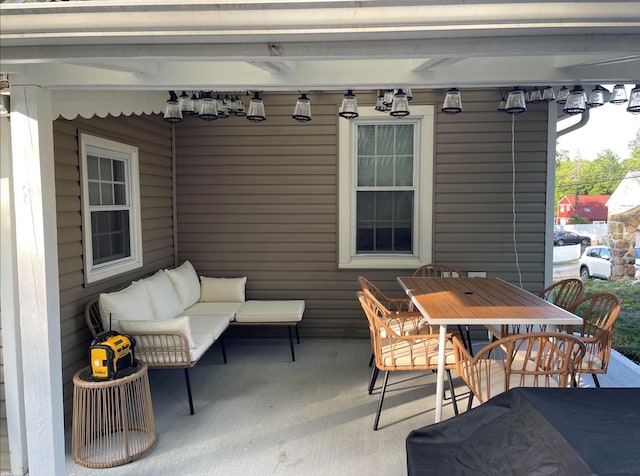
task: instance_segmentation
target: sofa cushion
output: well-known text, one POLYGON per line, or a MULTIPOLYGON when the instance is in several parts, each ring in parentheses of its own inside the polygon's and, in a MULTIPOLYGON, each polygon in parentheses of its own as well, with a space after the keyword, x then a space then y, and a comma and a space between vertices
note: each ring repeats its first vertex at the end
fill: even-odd
POLYGON ((214 278, 201 276, 201 289, 200 302, 245 302, 245 288, 247 277, 235 278, 214 278))
MULTIPOLYGON (((187 339, 191 349, 195 348, 196 344, 192 335, 190 324, 190 317, 186 315, 170 319, 162 320, 124 320, 119 322, 121 331, 126 334, 134 334, 143 334, 149 332, 161 331, 182 333, 187 339)), ((154 337, 154 344, 162 347, 162 336, 154 337)))
POLYGON ((109 330, 110 326, 109 323, 111 315, 111 328, 114 330, 119 330, 118 321, 125 320, 154 320, 153 310, 149 296, 146 288, 141 282, 135 282, 123 290, 109 293, 101 293, 99 297, 99 308, 104 330, 109 330))
POLYGON ((173 318, 181 314, 184 310, 181 300, 171 280, 165 271, 161 270, 152 276, 141 281, 145 286, 149 295, 155 319, 162 320, 173 318))
POLYGON ((197 275, 191 263, 187 260, 183 264, 176 268, 166 270, 166 271, 176 290, 180 298, 183 308, 187 308, 200 300, 200 283, 197 275))
POLYGON ((236 322, 243 323, 243 322, 266 323, 291 322, 296 322, 301 321, 306 303, 302 300, 274 301, 259 301, 251 300, 244 302, 236 314, 236 322))
POLYGON ((229 326, 229 319, 226 317, 221 317, 200 315, 200 316, 194 315, 196 316, 190 316, 191 330, 194 336, 202 334, 211 333, 216 341, 229 326))
POLYGON ((236 311, 240 308, 243 302, 199 302, 184 310, 184 314, 187 314, 191 316, 224 317, 230 320, 234 320, 236 311))

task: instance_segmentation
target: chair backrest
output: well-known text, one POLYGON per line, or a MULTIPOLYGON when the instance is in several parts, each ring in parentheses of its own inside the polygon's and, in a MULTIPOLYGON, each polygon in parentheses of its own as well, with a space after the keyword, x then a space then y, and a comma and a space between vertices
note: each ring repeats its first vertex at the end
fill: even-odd
POLYGON ((100 314, 99 307, 99 298, 97 297, 90 300, 85 306, 85 321, 91 333, 94 338, 101 334, 105 331, 100 314))
POLYGON ((361 290, 370 292, 383 306, 391 312, 405 312, 414 310, 410 298, 393 298, 386 295, 374 284, 369 280, 363 276, 358 276, 358 282, 361 290))
POLYGON ((457 367, 458 373, 481 402, 514 387, 566 387, 572 384, 581 364, 585 351, 585 346, 580 339, 572 335, 564 333, 536 332, 538 333, 518 334, 504 337, 490 343, 477 352, 473 358, 460 343, 455 342, 457 367))
POLYGON ((569 309, 573 304, 576 301, 583 296, 584 288, 584 284, 582 280, 578 278, 568 278, 556 282, 539 293, 539 296, 552 303, 564 309, 569 309))
POLYGON ((611 332, 621 310, 621 299, 616 295, 609 292, 598 292, 584 297, 578 300, 571 306, 570 311, 583 318, 581 330, 581 336, 595 336, 600 333, 605 332, 611 332))
POLYGON ((460 277, 464 275, 461 272, 455 268, 449 265, 441 263, 428 263, 430 264, 423 265, 416 269, 413 275, 415 277, 460 277))

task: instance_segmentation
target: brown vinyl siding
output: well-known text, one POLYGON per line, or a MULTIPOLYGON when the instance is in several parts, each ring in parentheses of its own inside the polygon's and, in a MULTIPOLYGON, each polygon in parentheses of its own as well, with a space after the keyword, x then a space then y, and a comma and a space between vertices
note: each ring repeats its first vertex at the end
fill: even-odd
MULTIPOLYGON (((338 270, 337 265, 337 123, 341 93, 310 93, 313 121, 301 125, 290 118, 296 94, 264 93, 267 120, 257 125, 238 117, 208 122, 190 118, 176 126, 178 234, 179 260, 190 259, 200 274, 226 277, 247 276, 247 299, 305 299, 306 311, 301 327, 302 336, 329 337, 367 337, 367 325, 355 298, 356 277, 362 273, 389 291, 399 293, 395 277, 411 273, 407 270, 338 270)), ((512 246, 511 179, 511 117, 495 110, 500 98, 498 90, 464 91, 464 113, 452 116, 439 112, 444 92, 414 91, 414 104, 436 104, 434 203, 434 261, 448 262, 464 271, 481 271, 518 283, 512 246)), ((539 104, 515 119, 516 137, 516 184, 518 252, 525 287, 536 291, 543 288, 546 181, 546 105, 539 104)), ((375 92, 358 93, 359 105, 374 105, 375 92)), ((253 333, 269 333, 264 328, 253 333)))
POLYGON ((158 116, 123 116, 91 119, 78 118, 72 121, 61 119, 54 121, 54 131, 59 273, 65 425, 69 425, 72 400, 72 377, 77 370, 88 365, 88 355, 91 338, 84 319, 84 306, 91 297, 161 268, 173 265, 172 182, 172 148, 170 127, 158 116), (78 146, 78 135, 80 131, 139 147, 139 160, 142 220, 143 258, 144 268, 84 287, 80 177, 78 146))

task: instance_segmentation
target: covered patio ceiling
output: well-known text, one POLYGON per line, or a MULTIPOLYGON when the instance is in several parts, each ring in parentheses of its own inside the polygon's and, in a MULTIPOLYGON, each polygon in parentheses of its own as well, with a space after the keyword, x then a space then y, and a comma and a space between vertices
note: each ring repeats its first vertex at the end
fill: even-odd
POLYGON ((188 90, 331 90, 406 87, 418 88, 496 87, 598 83, 640 83, 640 3, 633 1, 602 2, 582 1, 457 1, 375 0, 353 1, 247 0, 240 2, 220 0, 163 1, 157 0, 101 1, 87 0, 43 3, 1 3, 0 8, 2 24, 0 72, 10 75, 10 85, 37 85, 53 89, 188 90))

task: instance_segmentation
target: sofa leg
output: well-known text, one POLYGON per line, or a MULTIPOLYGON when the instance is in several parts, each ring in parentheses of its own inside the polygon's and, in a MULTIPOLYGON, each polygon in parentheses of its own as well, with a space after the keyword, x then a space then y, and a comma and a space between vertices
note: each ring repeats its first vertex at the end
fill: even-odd
POLYGON ((190 411, 190 415, 194 415, 194 409, 193 404, 191 387, 190 382, 189 369, 185 367, 185 377, 188 396, 190 411))
POLYGON ((226 351, 225 347, 224 340, 221 336, 219 340, 220 344, 223 358, 223 361, 226 365, 227 361, 226 351))
MULTIPOLYGON (((295 356, 293 342, 291 328, 293 326, 287 326, 289 339, 290 346, 292 358, 292 361, 295 361, 295 356)), ((296 330, 297 332, 297 327, 296 330)))

